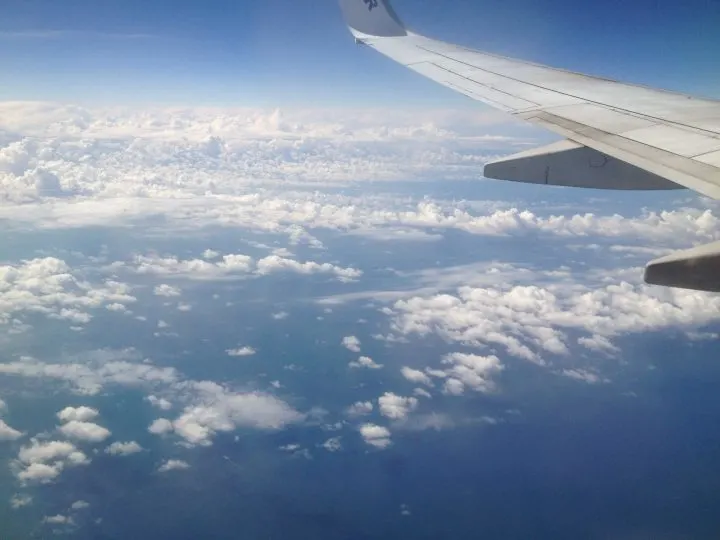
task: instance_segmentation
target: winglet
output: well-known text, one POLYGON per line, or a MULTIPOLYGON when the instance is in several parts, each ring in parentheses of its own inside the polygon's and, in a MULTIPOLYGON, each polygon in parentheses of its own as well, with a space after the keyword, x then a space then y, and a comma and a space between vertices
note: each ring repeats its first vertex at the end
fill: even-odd
POLYGON ((366 37, 394 37, 407 35, 406 30, 387 0, 340 0, 340 4, 345 20, 354 36, 359 39, 366 37))

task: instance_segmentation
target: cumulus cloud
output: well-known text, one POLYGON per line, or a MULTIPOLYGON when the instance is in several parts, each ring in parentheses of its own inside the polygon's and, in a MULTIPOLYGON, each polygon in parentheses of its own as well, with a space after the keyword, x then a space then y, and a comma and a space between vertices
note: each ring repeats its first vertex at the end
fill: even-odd
POLYGON ((172 409, 172 403, 164 398, 160 398, 154 395, 148 395, 145 399, 153 406, 165 411, 172 409))
POLYGON ((216 432, 229 432, 241 427, 248 427, 266 430, 276 430, 304 419, 304 415, 295 410, 283 401, 273 396, 259 392, 235 392, 213 382, 187 382, 188 387, 194 395, 193 401, 172 424, 174 432, 189 444, 198 445, 210 445, 216 432))
POLYGON ((18 458, 11 464, 11 468, 19 481, 24 484, 44 484, 49 483, 56 479, 65 468, 89 464, 90 462, 86 455, 80 451, 71 443, 63 441, 41 441, 33 439, 30 445, 22 447, 18 454, 18 458))
POLYGON ((379 449, 384 449, 390 446, 392 443, 390 438, 391 434, 387 428, 373 424, 368 423, 361 426, 360 429, 360 433, 363 439, 366 443, 379 449))
POLYGON ((355 417, 368 415, 372 412, 374 408, 373 403, 369 401, 365 402, 361 402, 359 401, 350 406, 346 411, 349 416, 355 417))
POLYGON ((234 349, 230 349, 226 351, 228 356, 235 357, 241 357, 252 356, 256 354, 256 350, 254 348, 247 346, 243 346, 245 347, 241 347, 234 349))
POLYGON ((11 427, 4 421, 0 418, 0 441, 13 441, 18 439, 22 437, 23 433, 11 427))
POLYGON ((152 422, 148 429, 149 432, 156 435, 163 435, 172 432, 173 428, 173 424, 170 420, 163 418, 159 418, 152 422))
POLYGON ((167 284, 160 284, 154 288, 154 293, 156 296, 167 297, 179 297, 182 293, 181 289, 167 284))
POLYGON ((130 442, 117 442, 113 443, 106 448, 105 451, 107 454, 119 456, 126 456, 138 453, 143 451, 143 449, 137 442, 134 441, 130 442))
POLYGON ((96 443, 101 442, 108 438, 112 434, 109 430, 97 424, 89 422, 83 422, 72 420, 58 428, 61 433, 67 437, 86 442, 96 443))
POLYGON ((186 462, 181 460, 171 459, 161 464, 159 468, 158 467, 158 472, 163 473, 171 471, 180 470, 185 470, 190 468, 190 465, 186 462))
POLYGON ((69 265, 57 258, 47 257, 29 260, 16 265, 0 265, 0 325, 9 325, 16 316, 28 313, 42 314, 51 318, 65 320, 74 324, 87 324, 92 318, 91 310, 114 305, 123 305, 135 302, 136 298, 130 295, 130 288, 125 284, 110 280, 100 284, 92 284, 75 275, 69 265))
POLYGON ((421 371, 411 368, 407 367, 403 367, 401 370, 403 377, 409 381, 418 384, 422 384, 428 386, 433 386, 432 379, 425 373, 421 371))
POLYGON ((79 501, 75 501, 71 506, 71 510, 81 510, 86 509, 90 507, 90 505, 88 502, 81 500, 77 500, 79 501))
POLYGON ((384 366, 375 362, 372 358, 366 356, 362 356, 356 361, 351 361, 348 365, 352 368, 361 369, 359 368, 372 369, 382 369, 384 366))
POLYGON ((416 409, 418 405, 418 399, 414 397, 405 397, 399 396, 391 392, 387 392, 378 399, 380 414, 394 420, 403 420, 407 418, 408 414, 416 409))
POLYGON ((86 422, 95 419, 99 414, 99 410, 84 406, 75 408, 73 407, 68 407, 57 413, 58 419, 62 422, 68 422, 73 421, 86 422))
MULTIPOLYGON (((625 282, 607 285, 572 280, 573 276, 565 273, 560 285, 537 286, 460 287, 455 294, 434 294, 399 300, 386 312, 391 315, 395 332, 401 335, 425 335, 436 334, 448 341, 476 347, 502 347, 511 355, 544 365, 548 356, 565 356, 569 354, 569 332, 593 333, 577 339, 580 346, 610 354, 618 352, 611 339, 624 334, 655 331, 675 327, 691 331, 720 319, 720 298, 712 294, 676 289, 666 289, 625 282)), ((456 378, 463 380, 459 373, 469 374, 461 365, 456 368, 456 378)))
POLYGON ((361 350, 360 346, 361 346, 360 340, 355 336, 347 336, 342 339, 342 345, 349 350, 353 352, 359 353, 361 350))

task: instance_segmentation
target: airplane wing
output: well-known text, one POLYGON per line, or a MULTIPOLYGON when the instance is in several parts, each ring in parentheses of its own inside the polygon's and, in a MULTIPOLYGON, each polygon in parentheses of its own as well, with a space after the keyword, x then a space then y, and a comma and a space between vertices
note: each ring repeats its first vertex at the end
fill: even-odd
MULTIPOLYGON (((714 199, 720 199, 720 102, 586 75, 486 53, 428 38, 406 29, 387 0, 339 0, 344 17, 357 42, 372 48, 422 75, 463 94, 563 136, 566 140, 522 153, 485 165, 485 176, 490 178, 555 185, 611 189, 666 189, 689 188, 714 199)), ((720 242, 653 261, 647 266, 645 278, 647 283, 720 292, 720 242)))

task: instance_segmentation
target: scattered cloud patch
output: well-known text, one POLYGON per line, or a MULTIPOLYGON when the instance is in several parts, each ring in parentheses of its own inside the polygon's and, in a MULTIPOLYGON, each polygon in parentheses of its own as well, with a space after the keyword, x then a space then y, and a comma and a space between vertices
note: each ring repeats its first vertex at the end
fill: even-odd
POLYGON ((182 292, 180 288, 166 284, 160 284, 154 288, 154 292, 155 296, 168 297, 168 298, 181 296, 182 292))
POLYGON ((159 468, 158 467, 158 472, 163 473, 169 472, 171 471, 186 470, 190 468, 190 465, 186 462, 181 460, 171 459, 161 464, 159 468))
POLYGON ((230 349, 226 351, 228 356, 235 357, 244 357, 251 356, 255 355, 257 351, 253 348, 248 346, 244 346, 234 349, 230 349))
POLYGON ((384 416, 393 420, 405 420, 410 412, 414 411, 418 405, 418 399, 414 397, 402 397, 390 392, 387 392, 378 399, 380 413, 384 416))
POLYGON ((372 358, 366 356, 362 356, 356 361, 351 361, 348 365, 352 368, 359 369, 363 368, 368 369, 382 369, 384 366, 375 362, 372 358))
POLYGON ((342 345, 349 350, 353 352, 359 353, 361 350, 361 343, 359 339, 355 336, 347 336, 342 339, 342 345))
POLYGON ((365 402, 357 402, 352 405, 348 407, 347 412, 348 416, 354 417, 365 416, 371 414, 374 408, 373 403, 369 401, 365 402))
POLYGON ((25 494, 16 494, 11 497, 10 501, 10 505, 13 510, 15 510, 31 505, 33 502, 33 497, 29 495, 25 494))
POLYGON ((384 449, 390 446, 392 443, 390 438, 391 434, 387 428, 373 424, 368 423, 361 426, 360 429, 360 433, 364 441, 368 444, 379 449, 384 449))
POLYGON ((105 449, 105 453, 112 455, 119 456, 126 456, 142 452, 143 449, 137 442, 133 441, 131 442, 115 442, 110 445, 105 449))

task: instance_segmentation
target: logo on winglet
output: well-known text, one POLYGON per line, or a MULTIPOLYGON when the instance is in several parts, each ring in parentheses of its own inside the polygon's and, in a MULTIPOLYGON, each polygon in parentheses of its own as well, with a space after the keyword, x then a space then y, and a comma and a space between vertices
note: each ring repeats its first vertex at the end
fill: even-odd
POLYGON ((371 11, 375 8, 379 7, 378 6, 378 0, 363 0, 366 5, 368 6, 368 10, 371 11))

